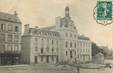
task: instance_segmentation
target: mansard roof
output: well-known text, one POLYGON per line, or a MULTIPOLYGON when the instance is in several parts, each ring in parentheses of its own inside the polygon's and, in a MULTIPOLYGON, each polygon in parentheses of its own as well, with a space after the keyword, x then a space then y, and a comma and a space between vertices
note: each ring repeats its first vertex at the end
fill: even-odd
POLYGON ((46 30, 50 30, 55 28, 56 26, 55 25, 53 26, 45 27, 39 29, 46 30))
POLYGON ((18 18, 17 14, 10 14, 2 12, 0 12, 0 20, 6 21, 10 22, 21 23, 20 19, 18 18))
POLYGON ((60 36, 59 32, 47 30, 45 30, 38 28, 31 28, 29 29, 31 33, 38 34, 39 34, 39 33, 44 35, 55 36, 59 37, 60 36))
POLYGON ((78 38, 80 40, 90 40, 89 37, 83 36, 84 35, 79 35, 78 38))

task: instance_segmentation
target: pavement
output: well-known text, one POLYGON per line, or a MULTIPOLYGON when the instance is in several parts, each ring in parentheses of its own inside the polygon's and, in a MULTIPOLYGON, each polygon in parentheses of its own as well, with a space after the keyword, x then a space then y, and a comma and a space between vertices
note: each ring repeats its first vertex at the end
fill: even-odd
MULTIPOLYGON (((72 67, 67 65, 62 65, 56 66, 52 64, 41 64, 29 65, 25 64, 23 65, 16 65, 4 66, 0 66, 0 73, 77 73, 77 71, 76 67, 72 67)), ((113 68, 109 69, 111 68, 94 69, 84 69, 80 68, 80 73, 97 73, 95 72, 100 73, 113 73, 113 68)), ((86 64, 89 66, 93 66, 93 64, 86 64)), ((94 66, 96 66, 95 64, 94 66)))
POLYGON ((87 63, 89 64, 83 64, 82 63, 81 68, 94 69, 100 69, 105 67, 105 65, 101 64, 87 63))

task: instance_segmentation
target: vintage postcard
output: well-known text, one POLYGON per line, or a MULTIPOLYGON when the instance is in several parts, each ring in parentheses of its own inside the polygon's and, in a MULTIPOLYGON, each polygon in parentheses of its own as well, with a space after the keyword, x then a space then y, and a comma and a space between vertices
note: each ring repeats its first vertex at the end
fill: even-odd
POLYGON ((113 0, 0 0, 0 73, 113 73, 113 0))

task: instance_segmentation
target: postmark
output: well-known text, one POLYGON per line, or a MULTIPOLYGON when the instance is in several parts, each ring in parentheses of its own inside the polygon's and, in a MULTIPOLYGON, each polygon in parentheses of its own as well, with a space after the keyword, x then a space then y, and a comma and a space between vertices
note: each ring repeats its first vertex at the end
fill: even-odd
POLYGON ((93 12, 94 18, 98 24, 107 25, 112 23, 113 21, 113 6, 112 8, 113 4, 112 6, 112 1, 97 1, 97 3, 95 7, 93 12))

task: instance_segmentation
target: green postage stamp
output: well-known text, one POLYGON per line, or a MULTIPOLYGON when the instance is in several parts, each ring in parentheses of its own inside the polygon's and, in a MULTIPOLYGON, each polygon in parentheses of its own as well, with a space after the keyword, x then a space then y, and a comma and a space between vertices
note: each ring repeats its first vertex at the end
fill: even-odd
POLYGON ((113 23, 112 22, 112 17, 113 19, 112 15, 113 17, 112 10, 112 1, 97 1, 97 4, 94 10, 94 15, 97 22, 97 23, 105 25, 113 23))
POLYGON ((111 20, 112 18, 112 1, 106 2, 108 1, 98 1, 97 4, 97 19, 100 20, 111 20))

